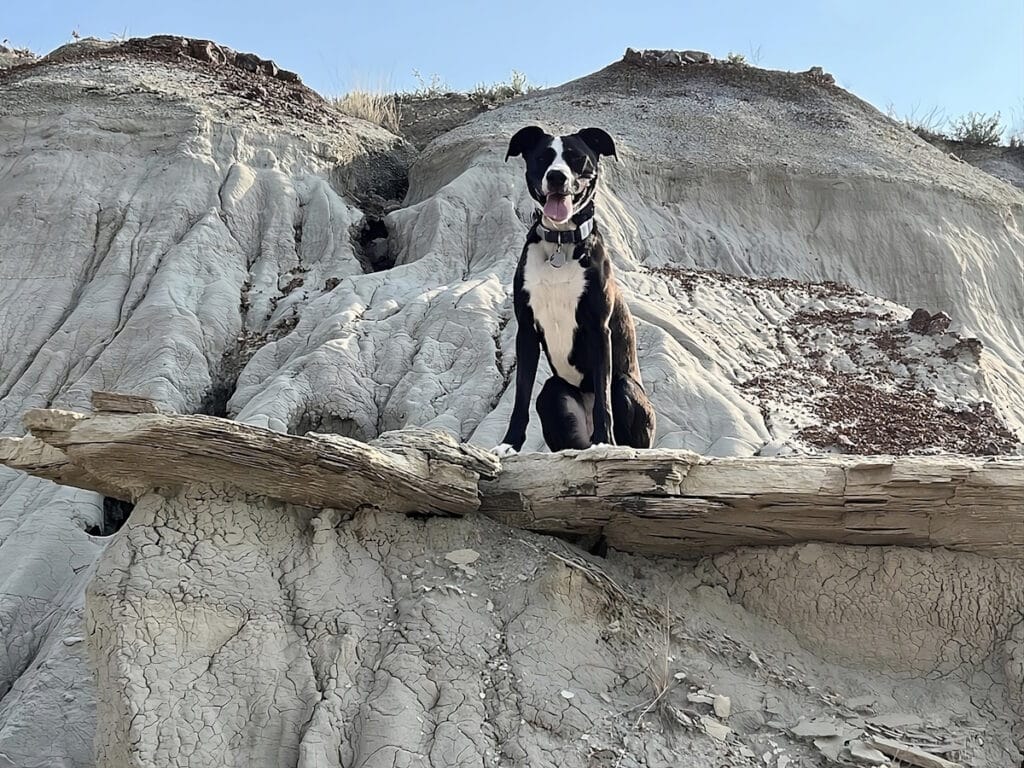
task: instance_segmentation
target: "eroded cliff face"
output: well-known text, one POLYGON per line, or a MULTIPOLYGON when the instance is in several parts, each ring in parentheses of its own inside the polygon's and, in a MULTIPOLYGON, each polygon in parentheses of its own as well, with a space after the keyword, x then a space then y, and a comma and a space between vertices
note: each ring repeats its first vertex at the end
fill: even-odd
MULTIPOLYGON (((945 450, 1014 453, 1024 421, 1021 253, 1024 196, 1014 188, 945 156, 839 89, 813 77, 718 66, 659 67, 623 61, 585 79, 514 101, 436 139, 422 153, 376 126, 340 116, 288 74, 205 42, 166 39, 59 54, 0 74, 0 354, 0 433, 19 434, 25 409, 52 405, 85 408, 95 388, 145 394, 174 411, 215 413, 283 432, 315 430, 369 439, 388 429, 422 425, 486 447, 498 442, 510 410, 515 359, 509 283, 531 209, 518 166, 501 162, 512 130, 536 122, 558 130, 600 125, 616 136, 621 162, 605 164, 599 216, 639 328, 641 367, 659 418, 658 446, 718 455, 945 450), (383 209, 387 241, 367 242, 383 209)), ((875 697, 876 714, 910 713, 928 727, 948 727, 978 764, 1020 762, 1009 733, 1019 695, 1017 566, 1002 561, 980 568, 968 556, 845 548, 741 551, 696 565, 613 554, 596 572, 573 569, 561 544, 479 520, 416 521, 386 511, 298 509, 211 489, 145 496, 117 540, 103 539, 104 497, 0 470, 0 764, 92 766, 97 710, 99 764, 450 765, 654 765, 759 760, 764 752, 807 760, 819 751, 765 723, 793 726, 804 716, 856 718, 857 697, 875 697), (719 741, 685 724, 712 712, 686 699, 690 683, 731 695, 743 741, 719 741), (922 607, 909 628, 891 610, 868 632, 854 606, 892 598, 922 607), (971 625, 941 618, 976 611, 984 642, 954 670, 939 638, 969 644, 971 625), (672 656, 670 708, 647 707, 661 690, 646 671, 672 656), (665 644, 657 615, 666 594, 686 629, 665 644), (1007 583, 1006 602, 951 609, 944 601, 989 596, 989 582, 1007 583), (470 573, 444 560, 445 552, 469 546, 482 556, 470 573), (819 610, 776 590, 782 583, 837 603, 819 610), (949 576, 941 583, 911 577, 932 568, 949 576), (91 633, 82 626, 87 582, 91 633), (601 580, 604 568, 629 600, 601 580), (982 745, 975 727, 994 722, 982 745), (828 660, 882 671, 851 671, 828 660)), ((534 428, 526 449, 543 445, 534 428)))
MULTIPOLYGON (((376 127, 326 112, 323 100, 297 84, 223 64, 220 68, 157 44, 147 50, 106 49, 86 55, 67 50, 47 63, 0 72, 0 208, 5 210, 0 235, 0 432, 18 434, 23 410, 44 404, 87 405, 91 389, 113 388, 153 395, 178 411, 221 410, 251 342, 288 332, 298 301, 326 290, 327 281, 363 272, 356 245, 363 216, 357 202, 403 186, 412 150, 400 139, 376 127)), ((61 641, 81 636, 81 592, 103 547, 103 498, 0 469, 0 695, 0 751, 17 765, 92 765, 93 696, 82 643, 61 641)))

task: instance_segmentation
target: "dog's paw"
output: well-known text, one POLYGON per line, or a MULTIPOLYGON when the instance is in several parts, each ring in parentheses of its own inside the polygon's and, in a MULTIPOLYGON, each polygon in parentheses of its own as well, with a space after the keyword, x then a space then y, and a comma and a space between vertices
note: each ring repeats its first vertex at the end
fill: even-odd
POLYGON ((504 458, 516 455, 518 452, 513 446, 507 443, 502 443, 492 449, 492 453, 500 458, 504 458))

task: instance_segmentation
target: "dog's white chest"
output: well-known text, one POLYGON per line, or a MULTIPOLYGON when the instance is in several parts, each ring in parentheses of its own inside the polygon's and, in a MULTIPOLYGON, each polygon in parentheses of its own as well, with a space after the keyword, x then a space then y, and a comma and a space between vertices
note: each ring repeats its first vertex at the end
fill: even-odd
POLYGON ((576 310, 578 302, 586 287, 586 271, 570 255, 562 266, 557 268, 548 263, 548 256, 558 247, 551 243, 541 242, 529 246, 523 276, 523 286, 528 294, 528 302, 534 315, 536 324, 543 333, 550 361, 555 373, 568 382, 578 387, 582 381, 583 374, 569 363, 576 327, 576 310))

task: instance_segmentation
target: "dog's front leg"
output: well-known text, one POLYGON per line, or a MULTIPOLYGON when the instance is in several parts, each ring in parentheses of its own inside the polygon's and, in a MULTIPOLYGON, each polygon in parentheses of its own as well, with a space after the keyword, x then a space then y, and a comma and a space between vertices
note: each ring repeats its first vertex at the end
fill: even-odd
POLYGON ((540 342, 534 322, 533 314, 528 307, 517 313, 516 356, 517 354, 514 405, 508 428, 502 443, 494 448, 493 452, 499 456, 510 456, 519 452, 525 440, 529 417, 530 402, 539 360, 540 342))
POLYGON ((595 385, 595 397, 593 409, 594 430, 591 439, 591 445, 602 444, 614 445, 613 413, 611 403, 611 378, 612 356, 611 333, 606 321, 603 325, 595 350, 596 354, 595 359, 596 368, 595 385))

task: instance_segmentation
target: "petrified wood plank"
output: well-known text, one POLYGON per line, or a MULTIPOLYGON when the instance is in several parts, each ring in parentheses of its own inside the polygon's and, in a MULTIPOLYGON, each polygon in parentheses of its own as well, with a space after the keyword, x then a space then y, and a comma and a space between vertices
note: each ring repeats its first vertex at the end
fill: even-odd
POLYGON ((542 532, 586 534, 603 533, 612 547, 641 553, 699 555, 745 545, 773 545, 815 541, 869 545, 940 546, 999 556, 1020 557, 1024 550, 1024 458, 983 459, 960 456, 896 457, 818 457, 709 459, 684 451, 607 448, 557 454, 527 454, 506 459, 499 472, 496 458, 478 448, 460 444, 444 434, 412 429, 389 433, 368 444, 333 435, 286 435, 228 420, 199 415, 34 410, 24 416, 30 437, 0 439, 0 463, 63 483, 93 489, 118 498, 134 499, 148 490, 192 485, 225 486, 306 506, 354 509, 367 505, 398 512, 423 511, 462 514, 477 510, 509 524, 542 532))
POLYGON ((477 485, 480 474, 495 475, 498 460, 477 448, 461 446, 446 434, 413 430, 384 437, 378 446, 341 437, 317 435, 293 436, 210 416, 139 413, 121 414, 101 412, 89 415, 57 410, 32 410, 23 419, 33 437, 0 439, 0 462, 66 484, 94 489, 120 498, 133 499, 153 488, 176 488, 188 485, 229 485, 245 492, 309 506, 354 509, 366 504, 394 511, 472 512, 479 506, 477 485))
POLYGON ((1024 552, 1024 460, 1013 456, 990 459, 955 456, 901 457, 820 457, 708 459, 683 451, 636 451, 622 447, 557 454, 526 454, 505 460, 499 478, 482 482, 482 512, 507 523, 543 532, 606 534, 611 547, 645 553, 698 555, 744 545, 774 545, 813 540, 853 544, 940 546, 994 555, 1021 557, 1024 552))
POLYGON ((160 409, 155 400, 143 396, 97 390, 91 393, 90 401, 94 411, 100 412, 125 413, 159 413, 160 409))

